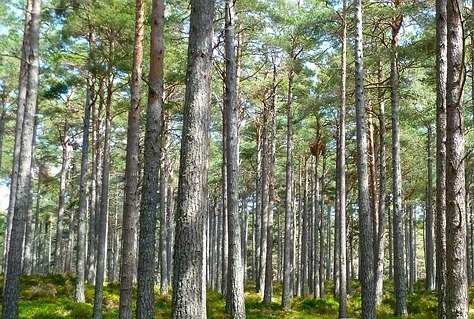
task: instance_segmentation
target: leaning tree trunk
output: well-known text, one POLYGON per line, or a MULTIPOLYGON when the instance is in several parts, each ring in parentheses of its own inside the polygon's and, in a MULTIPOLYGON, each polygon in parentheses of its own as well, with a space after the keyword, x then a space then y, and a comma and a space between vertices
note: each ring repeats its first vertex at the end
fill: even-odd
POLYGON ((31 21, 27 19, 28 25, 25 24, 25 28, 29 28, 30 32, 25 34, 28 38, 24 43, 30 43, 24 49, 28 64, 27 78, 26 81, 20 81, 21 85, 26 85, 26 95, 22 125, 22 129, 20 141, 20 150, 18 158, 18 180, 17 189, 11 188, 11 193, 14 193, 15 197, 12 219, 11 235, 8 249, 7 260, 7 267, 5 275, 2 314, 2 319, 14 319, 18 318, 18 311, 20 287, 20 281, 22 257, 22 251, 25 229, 25 223, 30 205, 31 196, 30 196, 32 184, 31 179, 32 153, 34 142, 35 119, 37 104, 39 69, 39 55, 40 12, 41 4, 40 0, 32 0, 28 2, 27 8, 31 8, 31 21))
POLYGON ((465 191, 464 119, 463 88, 465 74, 464 65, 464 41, 462 13, 462 4, 453 0, 448 0, 447 7, 447 68, 446 97, 446 264, 447 268, 446 293, 446 318, 469 318, 469 312, 467 284, 466 236, 465 191))
MULTIPOLYGON (((124 319, 131 318, 132 314, 132 287, 136 262, 135 246, 136 240, 136 221, 138 216, 139 188, 139 159, 140 123, 142 76, 144 25, 144 4, 143 0, 136 0, 135 7, 135 28, 133 60, 131 84, 131 101, 128 118, 126 156, 124 184, 124 201, 122 225, 122 245, 121 256, 120 281, 119 319, 124 319)), ((156 232, 153 228, 151 231, 156 232)))
POLYGON ((23 36, 23 41, 21 51, 21 55, 19 77, 18 104, 16 112, 15 137, 14 140, 14 150, 12 162, 12 170, 10 184, 9 204, 8 206, 4 242, 4 250, 3 271, 5 272, 7 268, 7 258, 10 241, 13 218, 16 196, 16 192, 18 183, 19 169, 20 162, 19 162, 23 124, 28 86, 29 71, 30 67, 29 62, 29 58, 31 47, 31 36, 32 13, 34 0, 29 0, 26 4, 24 27, 23 36))
POLYGON ((205 292, 203 288, 203 274, 205 274, 203 255, 204 244, 203 235, 204 213, 207 208, 207 189, 208 145, 209 141, 212 51, 214 0, 191 0, 190 31, 188 49, 188 57, 181 151, 178 190, 178 201, 175 219, 176 223, 173 266, 172 319, 183 319, 206 318, 205 292))

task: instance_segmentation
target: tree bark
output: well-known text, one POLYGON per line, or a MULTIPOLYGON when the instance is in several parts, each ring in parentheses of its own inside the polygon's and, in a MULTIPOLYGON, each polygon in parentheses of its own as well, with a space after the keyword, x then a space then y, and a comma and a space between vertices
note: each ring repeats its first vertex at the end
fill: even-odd
MULTIPOLYGON (((400 136, 399 113, 399 96, 398 92, 399 86, 398 59, 398 54, 397 49, 399 37, 399 32, 402 25, 403 16, 395 16, 392 22, 391 55, 391 71, 390 75, 392 118, 392 177, 393 221, 394 266, 394 284, 396 304, 395 311, 396 316, 407 316, 406 291, 406 286, 404 266, 404 255, 403 251, 404 243, 403 220, 402 195, 402 181, 400 151, 400 136)), ((400 0, 395 0, 394 4, 396 8, 400 5, 400 0)))
POLYGON ((436 287, 438 298, 438 318, 442 319, 446 318, 446 223, 446 99, 447 53, 447 0, 436 0, 436 36, 437 40, 436 53, 436 85, 436 90, 437 94, 436 99, 436 177, 436 287))
POLYGON ((356 27, 355 50, 355 82, 356 116, 357 146, 358 158, 357 166, 358 176, 358 203, 359 207, 360 257, 360 277, 362 289, 362 318, 367 319, 374 319, 376 316, 375 293, 374 266, 374 259, 372 218, 369 197, 368 171, 366 129, 365 116, 364 86, 363 49, 362 22, 362 6, 360 0, 355 0, 354 3, 356 27))
POLYGON ((293 259, 294 235, 294 231, 293 226, 294 222, 293 187, 294 180, 293 175, 293 151, 294 147, 293 138, 293 90, 294 74, 293 69, 291 66, 288 77, 288 88, 286 105, 287 117, 287 129, 286 140, 287 144, 286 155, 286 184, 284 237, 283 278, 282 303, 283 310, 289 310, 291 306, 290 302, 293 295, 294 267, 293 259))
POLYGON ((210 114, 211 71, 214 4, 214 0, 191 0, 190 31, 188 49, 188 58, 181 151, 178 190, 178 205, 175 219, 176 223, 173 274, 172 319, 183 319, 206 318, 205 305, 205 291, 203 291, 203 263, 203 233, 204 213, 207 208, 207 178, 210 114))
MULTIPOLYGON (((111 68, 109 65, 107 87, 105 106, 105 125, 102 164, 102 178, 100 202, 100 207, 98 223, 98 241, 96 246, 97 250, 96 254, 95 281, 95 286, 93 312, 93 319, 101 319, 102 317, 103 295, 106 259, 107 243, 108 214, 109 212, 109 187, 111 158, 110 157, 110 146, 111 124, 112 118, 111 114, 113 87, 113 75, 111 72, 111 68)), ((109 51, 108 53, 111 57, 114 49, 112 43, 110 43, 109 51)))
POLYGON ((464 115, 463 88, 465 78, 464 61, 464 39, 462 9, 463 4, 455 0, 448 0, 447 5, 447 68, 446 97, 446 268, 447 273, 446 288, 446 318, 469 318, 469 311, 467 290, 466 235, 465 190, 464 115))
POLYGON ((4 284, 3 296, 2 319, 13 319, 18 318, 18 310, 20 287, 20 281, 22 258, 22 249, 24 237, 26 220, 30 206, 30 196, 32 184, 31 180, 32 152, 34 141, 35 119, 37 104, 39 69, 39 50, 40 18, 41 0, 29 0, 27 6, 27 16, 25 22, 25 28, 30 30, 25 34, 29 39, 24 41, 24 48, 27 64, 26 81, 20 81, 21 86, 26 85, 23 120, 20 120, 21 124, 21 132, 18 159, 18 177, 16 190, 11 184, 11 192, 15 197, 11 228, 11 235, 9 243, 6 263, 7 265, 4 284), (27 20, 30 13, 31 19, 27 20))
POLYGON ((232 318, 237 319, 242 319, 246 317, 245 313, 244 292, 244 272, 242 258, 241 219, 239 209, 239 136, 238 132, 239 124, 239 107, 237 101, 236 57, 235 30, 235 9, 233 0, 226 0, 225 9, 225 93, 224 113, 227 119, 226 126, 226 144, 227 202, 228 234, 228 266, 227 279, 226 308, 232 318))
POLYGON ((428 173, 427 180, 428 183, 427 188, 427 200, 425 233, 426 239, 426 251, 425 255, 426 269, 426 273, 425 290, 435 290, 435 266, 433 257, 435 253, 435 236, 434 232, 435 226, 434 222, 433 199, 433 175, 432 164, 433 160, 432 141, 433 137, 432 132, 432 126, 430 123, 428 126, 427 155, 428 160, 427 165, 427 169, 428 173))
MULTIPOLYGON (((137 294, 137 318, 142 319, 154 317, 154 291, 156 226, 157 222, 156 211, 160 200, 167 198, 166 189, 160 191, 160 198, 156 195, 159 190, 159 182, 158 178, 161 164, 160 135, 162 131, 163 80, 164 52, 164 13, 165 5, 163 0, 152 0, 151 24, 150 63, 148 97, 146 113, 146 124, 144 152, 144 168, 142 184, 142 193, 140 205, 139 228, 139 244, 138 267, 137 294)), ((167 210, 160 210, 161 215, 167 215, 167 210)), ((161 260, 161 264, 167 264, 167 260, 161 260)), ((166 229, 167 225, 163 224, 159 226, 166 229)))
POLYGON ((341 17, 342 28, 341 45, 341 76, 340 99, 338 139, 338 143, 337 173, 337 209, 339 224, 337 231, 339 240, 338 241, 337 254, 339 258, 338 264, 339 268, 334 270, 338 272, 339 286, 338 294, 339 306, 339 318, 347 318, 347 283, 346 260, 347 245, 346 238, 347 234, 346 229, 346 161, 345 159, 346 155, 345 151, 346 147, 346 98, 347 56, 347 27, 346 23, 347 5, 347 1, 343 0, 343 5, 341 17))
MULTIPOLYGON (((138 215, 139 189, 138 185, 139 181, 139 157, 140 125, 142 74, 143 52, 144 30, 144 4, 143 0, 136 0, 135 5, 135 28, 133 60, 131 84, 131 100, 128 119, 126 155, 124 186, 124 201, 122 225, 122 242, 120 276, 120 284, 119 319, 126 319, 132 317, 132 286, 136 264, 135 244, 136 242, 136 224, 138 215)), ((155 228, 150 231, 155 232, 155 228)))

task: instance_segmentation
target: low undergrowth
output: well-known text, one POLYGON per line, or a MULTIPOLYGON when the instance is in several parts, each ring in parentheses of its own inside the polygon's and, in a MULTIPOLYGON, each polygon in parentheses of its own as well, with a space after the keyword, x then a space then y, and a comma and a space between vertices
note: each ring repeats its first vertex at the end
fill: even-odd
MULTIPOLYGON (((75 278, 69 276, 57 275, 47 276, 22 276, 20 298, 20 319, 83 319, 92 317, 94 293, 94 286, 86 285, 86 303, 78 303, 74 301, 75 278)), ((274 297, 269 305, 263 305, 260 294, 255 292, 255 287, 252 283, 246 284, 245 291, 246 314, 248 319, 280 318, 289 319, 307 319, 312 318, 327 319, 338 318, 339 303, 333 296, 333 287, 331 282, 325 283, 324 298, 316 299, 310 295, 293 297, 290 311, 284 311, 281 306, 281 286, 275 284, 274 297)), ((437 318, 437 298, 435 292, 423 290, 423 282, 419 281, 415 286, 415 290, 407 295, 408 319, 426 319, 437 318)), ((105 285, 104 289, 103 310, 103 319, 117 318, 120 286, 114 283, 105 285)), ((207 291, 207 314, 209 319, 226 319, 231 317, 225 312, 225 299, 222 294, 214 291, 207 291)), ((383 299, 377 310, 377 317, 383 319, 394 319, 395 300, 393 286, 388 281, 384 287, 383 299)), ((360 285, 355 281, 351 286, 351 290, 347 302, 348 318, 361 318, 361 306, 360 285)), ((171 295, 161 295, 156 290, 155 307, 155 318, 170 318, 171 312, 171 295)), ((469 300, 474 302, 474 287, 469 290, 469 300)), ((470 317, 474 319, 474 309, 470 309, 470 317)), ((0 284, 3 285, 3 278, 0 277, 0 284)))

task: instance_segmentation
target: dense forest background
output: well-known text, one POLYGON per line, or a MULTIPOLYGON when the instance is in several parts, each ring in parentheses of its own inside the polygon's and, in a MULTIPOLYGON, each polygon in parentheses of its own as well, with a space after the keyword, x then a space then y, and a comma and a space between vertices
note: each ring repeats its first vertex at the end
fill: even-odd
MULTIPOLYGON (((121 283, 120 318, 131 317, 131 286, 138 281, 138 290, 149 287, 139 281, 145 270, 163 295, 173 292, 173 301, 179 306, 178 280, 187 258, 201 254, 202 284, 227 296, 243 295, 242 282, 252 282, 266 304, 272 302, 273 284, 283 284, 283 308, 289 308, 289 296, 324 297, 325 285, 331 281, 340 304, 351 292, 351 286, 340 282, 362 279, 362 289, 373 288, 373 295, 363 295, 363 318, 372 318, 364 300, 373 299, 376 306, 382 301, 383 280, 394 282, 397 300, 394 312, 406 316, 406 294, 414 291, 417 280, 424 279, 426 289, 436 291, 440 234, 436 228, 440 220, 439 191, 447 187, 439 184, 439 60, 439 23, 434 1, 379 1, 356 3, 313 0, 262 0, 216 1, 214 16, 212 1, 143 1, 115 0, 78 1, 42 0, 37 50, 39 72, 32 126, 32 154, 24 214, 15 225, 16 206, 9 195, 18 192, 12 177, 18 174, 21 188, 22 159, 16 157, 19 150, 18 120, 26 47, 33 47, 27 40, 28 14, 39 0, 23 1, 4 0, 0 4, 0 206, 0 263, 4 273, 10 267, 24 274, 71 274, 88 284, 121 283), (209 71, 198 76, 192 72, 192 45, 199 45, 200 29, 211 33, 209 71), (209 142, 192 144, 201 137, 182 139, 195 133, 185 127, 204 109, 209 109, 209 127, 202 121, 194 128, 205 132, 209 142), (154 120, 160 123, 152 141, 150 102, 154 93, 161 102, 154 120), (193 174, 204 176, 195 193, 187 192, 180 181, 193 174), (21 228, 18 263, 7 260, 8 247, 21 228), (196 246, 192 236, 180 244, 180 234, 195 226, 201 233, 196 246), (185 207, 200 206, 196 224, 189 222, 185 207), (211 22, 200 28, 192 16, 194 9, 211 22), (183 163, 194 154, 204 155, 202 166, 183 163), (370 266, 364 265, 367 241, 372 242, 370 266), (366 176, 367 203, 361 202, 361 182, 366 176), (195 93, 199 98, 194 111, 188 102, 195 93), (181 202, 189 194, 198 204, 181 202), (148 249, 151 261, 138 255, 148 249), (362 8, 363 20, 358 20, 357 8, 362 8), (365 54, 358 56, 357 42, 365 54), (367 166, 361 176, 361 162, 367 166), (363 281, 372 275, 372 283, 363 281)), ((473 189, 474 39, 471 3, 461 3, 463 29, 461 46, 463 74, 459 100, 463 109, 463 204, 458 221, 463 227, 466 280, 474 282, 474 212, 471 197, 473 189)), ((245 318, 237 297, 227 300, 233 307, 225 308, 235 318, 245 318)), ((77 301, 84 300, 84 293, 78 285, 77 301)), ((96 304, 102 303, 101 292, 96 290, 96 304)), ((93 316, 100 316, 101 306, 96 305, 93 316)))

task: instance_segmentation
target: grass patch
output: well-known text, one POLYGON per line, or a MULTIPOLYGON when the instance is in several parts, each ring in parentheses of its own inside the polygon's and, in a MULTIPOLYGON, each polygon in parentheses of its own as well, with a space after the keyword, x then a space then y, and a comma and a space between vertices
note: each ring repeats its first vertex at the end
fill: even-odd
MULTIPOLYGON (((86 303, 78 303, 74 301, 75 278, 69 276, 51 275, 49 276, 28 276, 22 277, 21 283, 19 319, 83 319, 92 317, 94 291, 94 287, 86 285, 86 303)), ((333 298, 333 284, 325 281, 324 299, 315 299, 311 296, 292 297, 292 306, 290 311, 283 311, 281 304, 281 285, 275 283, 273 301, 268 305, 264 305, 260 294, 255 293, 255 283, 246 283, 245 288, 246 315, 248 319, 269 319, 273 318, 294 319, 307 319, 311 318, 330 319, 338 317, 338 301, 333 298)), ((407 294, 408 319, 432 319, 437 318, 437 300, 435 292, 425 290, 423 282, 419 281, 415 286, 415 293, 407 294)), ((120 288, 118 283, 108 283, 104 287, 103 319, 110 319, 117 318, 118 314, 119 294, 120 288)), ((230 318, 225 309, 225 299, 222 294, 208 290, 207 295, 207 318, 212 319, 226 319, 230 318)), ((377 318, 382 319, 394 319, 395 298, 392 283, 386 282, 384 286, 383 299, 377 310, 377 318)), ((348 318, 361 318, 361 305, 360 286, 359 282, 352 282, 351 287, 351 293, 347 301, 348 318)), ((171 318, 171 295, 160 295, 158 290, 155 290, 155 318, 171 318)), ((472 286, 469 291, 469 299, 472 306, 474 300, 474 290, 472 286)), ((474 309, 470 309, 470 317, 474 319, 474 309)), ((134 288, 133 298, 136 298, 136 292, 134 288)), ((3 278, 0 276, 0 283, 3 284, 3 278)))

